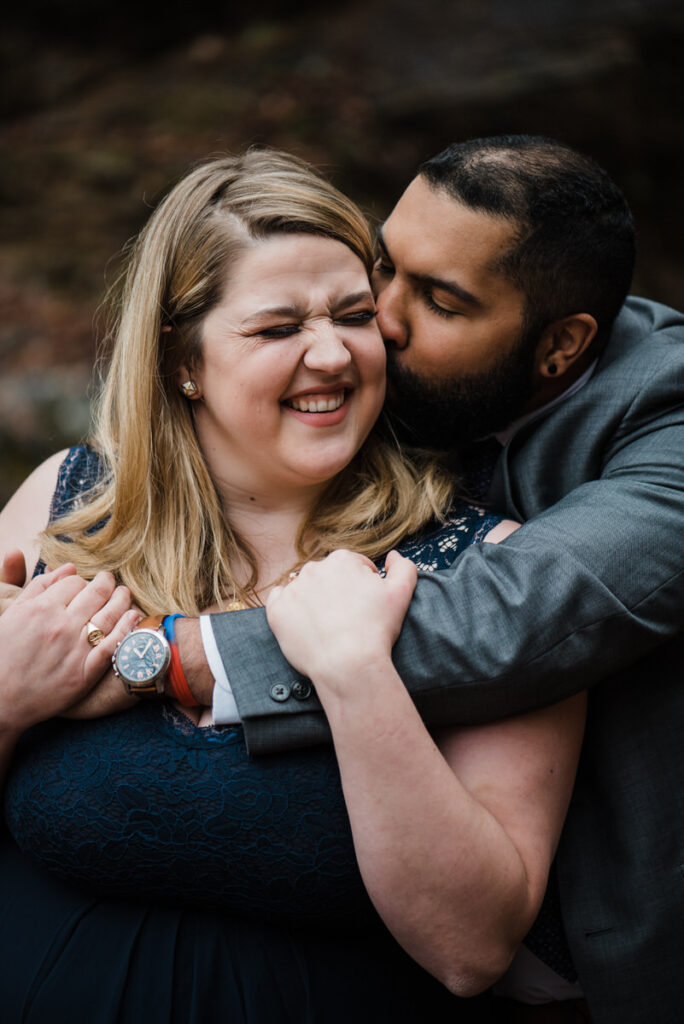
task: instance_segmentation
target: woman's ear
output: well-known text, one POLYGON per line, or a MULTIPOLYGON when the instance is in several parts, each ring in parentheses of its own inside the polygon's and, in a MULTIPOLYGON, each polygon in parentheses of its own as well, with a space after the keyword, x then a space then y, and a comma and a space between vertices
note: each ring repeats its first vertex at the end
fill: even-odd
POLYGON ((594 317, 585 313, 579 313, 554 322, 545 329, 536 350, 536 369, 541 377, 552 380, 562 377, 578 360, 587 350, 596 336, 598 326, 594 317))

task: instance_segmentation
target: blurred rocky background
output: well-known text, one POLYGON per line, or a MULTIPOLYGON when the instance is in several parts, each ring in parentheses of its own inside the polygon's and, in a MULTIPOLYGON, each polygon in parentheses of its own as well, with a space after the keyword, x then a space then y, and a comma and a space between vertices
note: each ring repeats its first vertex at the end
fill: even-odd
POLYGON ((327 13, 314 2, 265 0, 240 5, 223 0, 120 0, 113 6, 85 0, 15 0, 5 12, 0 49, 0 368, 0 505, 39 459, 82 436, 88 427, 88 394, 96 348, 98 306, 119 265, 117 256, 167 188, 194 160, 259 142, 289 149, 319 164, 375 218, 383 217, 421 160, 456 138, 513 131, 550 134, 593 154, 623 186, 633 206, 639 230, 640 256, 634 291, 675 305, 684 306, 683 78, 684 6, 669 0, 341 0, 327 13))

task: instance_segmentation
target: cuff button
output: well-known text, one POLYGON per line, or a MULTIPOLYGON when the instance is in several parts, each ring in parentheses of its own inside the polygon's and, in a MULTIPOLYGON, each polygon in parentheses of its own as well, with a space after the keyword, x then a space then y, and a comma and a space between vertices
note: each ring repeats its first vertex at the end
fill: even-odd
POLYGON ((274 683, 270 689, 270 695, 271 699, 277 702, 283 702, 289 699, 291 693, 291 689, 289 685, 280 683, 274 683))

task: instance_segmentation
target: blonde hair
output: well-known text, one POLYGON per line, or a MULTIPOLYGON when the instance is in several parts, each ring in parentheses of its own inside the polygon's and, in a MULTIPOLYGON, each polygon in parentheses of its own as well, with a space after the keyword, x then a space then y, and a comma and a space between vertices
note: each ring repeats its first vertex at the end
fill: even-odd
MULTIPOLYGON (((110 363, 97 406, 91 443, 102 459, 103 479, 66 515, 50 525, 43 536, 43 557, 49 565, 71 560, 86 578, 106 568, 130 588, 136 601, 145 611, 196 613, 230 593, 248 600, 257 582, 256 562, 250 549, 229 525, 196 437, 190 403, 179 391, 174 375, 180 366, 201 364, 201 323, 223 294, 231 265, 249 243, 283 232, 323 235, 345 243, 371 271, 374 246, 367 222, 356 206, 304 162, 277 151, 251 150, 242 155, 209 160, 186 175, 158 206, 132 249, 110 336, 113 340, 110 363), (251 578, 240 585, 233 576, 235 566, 251 567, 251 578)), ((376 427, 350 465, 332 482, 300 531, 297 550, 301 558, 321 557, 338 547, 348 547, 375 558, 446 511, 452 492, 451 475, 425 452, 407 460, 386 432, 376 427)))

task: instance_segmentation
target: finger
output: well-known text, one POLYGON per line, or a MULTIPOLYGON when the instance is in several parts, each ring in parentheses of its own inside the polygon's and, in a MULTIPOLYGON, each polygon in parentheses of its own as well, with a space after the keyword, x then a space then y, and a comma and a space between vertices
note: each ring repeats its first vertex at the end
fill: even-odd
MULTIPOLYGON (((375 573, 379 572, 378 568, 372 560, 366 556, 357 552, 352 552, 345 549, 339 549, 329 554, 328 559, 336 561, 345 562, 350 561, 358 566, 370 569, 375 573)), ((322 563, 320 563, 308 563, 314 565, 322 563)))
POLYGON ((108 572, 100 572, 77 594, 73 598, 69 604, 69 611, 83 623, 92 618, 110 599, 116 587, 116 582, 113 575, 108 572))
POLYGON ((387 554, 385 562, 385 568, 387 572, 392 565, 397 563, 397 561, 403 558, 400 554, 396 549, 393 549, 387 554))
POLYGON ((371 559, 364 555, 356 553, 355 557, 362 567, 370 570, 375 573, 379 573, 379 569, 371 559))
POLYGON ((80 592, 86 588, 87 582, 73 572, 72 574, 58 576, 54 582, 48 582, 46 587, 43 577, 35 577, 17 600, 22 602, 26 599, 34 597, 50 606, 61 605, 66 608, 80 592), (35 590, 32 588, 35 583, 35 590))
POLYGON ((70 576, 76 576, 76 571, 75 566, 71 563, 67 563, 57 568, 36 576, 28 583, 24 589, 26 593, 31 592, 38 593, 47 589, 55 583, 70 576))
POLYGON ((401 555, 397 551, 393 550, 388 555, 385 562, 386 574, 386 580, 390 585, 404 587, 408 587, 412 594, 415 588, 417 580, 417 568, 411 560, 401 555))
MULTIPOLYGON (((111 630, 96 647, 92 647, 87 656, 86 663, 87 672, 94 682, 111 666, 111 659, 117 644, 138 624, 139 618, 138 610, 132 609, 122 615, 111 630)), ((87 636, 84 631, 83 637, 87 636)))
POLYGON ((5 554, 0 567, 0 582, 21 587, 24 585, 26 578, 26 566, 24 554, 20 549, 13 549, 5 554))
POLYGON ((48 571, 36 578, 45 581, 46 586, 58 581, 68 576, 76 575, 76 566, 72 563, 66 563, 52 570, 48 571))
POLYGON ((23 592, 20 588, 7 584, 0 584, 0 616, 14 606, 21 597, 23 592))
POLYGON ((126 586, 117 586, 110 599, 96 613, 89 617, 89 621, 105 634, 109 634, 114 628, 125 613, 130 610, 131 603, 130 592, 126 586))

